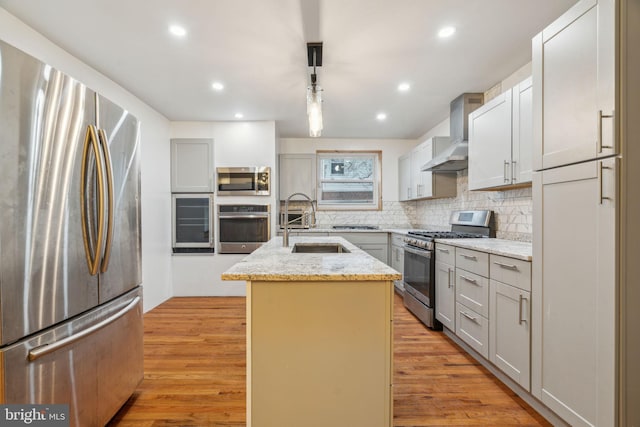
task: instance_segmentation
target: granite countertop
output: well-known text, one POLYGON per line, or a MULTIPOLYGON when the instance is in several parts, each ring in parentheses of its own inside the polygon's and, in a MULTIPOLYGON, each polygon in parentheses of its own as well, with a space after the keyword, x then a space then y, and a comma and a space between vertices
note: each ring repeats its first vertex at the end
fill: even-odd
POLYGON ((282 237, 275 237, 226 271, 221 276, 222 280, 273 281, 356 281, 379 280, 397 280, 402 278, 400 273, 360 249, 343 238, 336 236, 309 237, 303 236, 291 236, 289 240, 289 247, 282 247, 282 237), (294 243, 341 243, 350 253, 291 253, 294 243))
MULTIPOLYGON (((356 229, 358 228, 350 229, 336 229, 329 227, 318 227, 320 228, 296 229, 289 229, 290 232, 295 233, 334 233, 338 234, 343 233, 390 233, 407 234, 407 232, 411 230, 415 230, 415 228, 389 228, 367 229, 356 229)), ((281 233, 284 231, 280 228, 277 233, 281 233)))
POLYGON ((436 243, 444 243, 453 246, 486 252, 492 254, 504 256, 528 261, 532 261, 532 244, 529 242, 525 242, 492 238, 472 238, 464 239, 435 239, 436 243))

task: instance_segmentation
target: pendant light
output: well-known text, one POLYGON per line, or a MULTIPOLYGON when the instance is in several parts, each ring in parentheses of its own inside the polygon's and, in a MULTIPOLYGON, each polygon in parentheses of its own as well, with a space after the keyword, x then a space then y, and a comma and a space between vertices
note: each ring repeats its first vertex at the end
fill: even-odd
POLYGON ((307 87, 307 112, 309 123, 309 133, 311 137, 319 137, 323 128, 322 109, 322 90, 320 86, 317 82, 316 66, 322 66, 322 42, 316 42, 314 43, 307 43, 308 65, 313 67, 313 71, 310 77, 311 85, 307 87))

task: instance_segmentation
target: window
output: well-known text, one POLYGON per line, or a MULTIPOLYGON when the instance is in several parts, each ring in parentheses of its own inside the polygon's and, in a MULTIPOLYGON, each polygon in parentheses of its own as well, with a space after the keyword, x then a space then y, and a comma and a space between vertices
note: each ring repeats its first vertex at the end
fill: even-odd
POLYGON ((381 210, 381 187, 380 183, 381 151, 317 151, 318 171, 318 209, 323 210, 381 210))

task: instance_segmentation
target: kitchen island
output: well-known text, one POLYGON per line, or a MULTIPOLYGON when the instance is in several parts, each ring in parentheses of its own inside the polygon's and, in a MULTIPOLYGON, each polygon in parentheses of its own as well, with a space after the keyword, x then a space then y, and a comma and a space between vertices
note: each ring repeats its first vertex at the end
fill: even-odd
POLYGON ((392 426, 392 339, 393 281, 402 278, 399 273, 341 237, 324 237, 291 237, 289 247, 283 247, 280 236, 273 239, 222 274, 222 280, 247 280, 247 426, 259 427, 392 426), (343 250, 335 253, 317 253, 330 250, 343 250))

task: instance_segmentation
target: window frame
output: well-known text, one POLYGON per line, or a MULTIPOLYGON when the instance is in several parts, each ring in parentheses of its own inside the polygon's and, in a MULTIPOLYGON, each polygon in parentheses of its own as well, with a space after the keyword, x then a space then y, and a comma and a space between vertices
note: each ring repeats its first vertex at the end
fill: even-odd
MULTIPOLYGON (((382 150, 316 150, 317 190, 317 200, 316 202, 318 210, 335 210, 346 211, 350 210, 359 211, 377 211, 382 210, 382 150), (327 180, 323 178, 323 172, 322 163, 323 159, 339 158, 342 157, 348 158, 353 157, 360 157, 371 158, 373 161, 373 177, 371 181, 373 184, 373 199, 371 203, 351 203, 347 202, 337 203, 332 203, 329 201, 322 201, 322 191, 324 182, 340 182, 340 180, 327 180)), ((344 182, 354 182, 354 180, 345 179, 344 182)))

